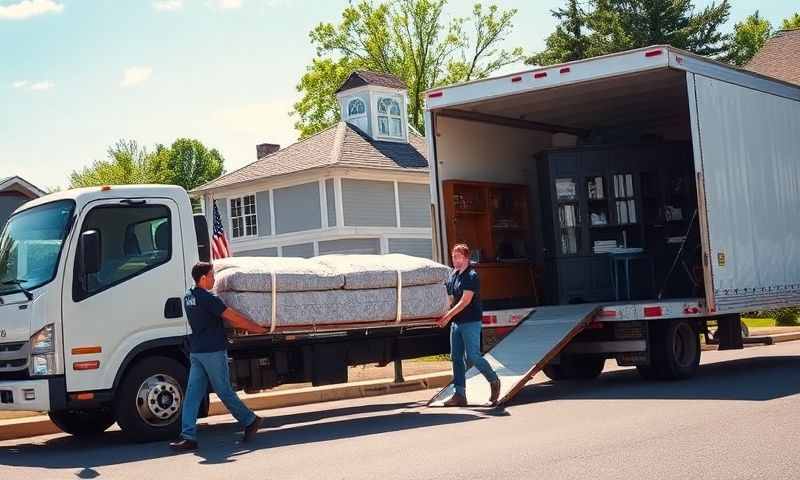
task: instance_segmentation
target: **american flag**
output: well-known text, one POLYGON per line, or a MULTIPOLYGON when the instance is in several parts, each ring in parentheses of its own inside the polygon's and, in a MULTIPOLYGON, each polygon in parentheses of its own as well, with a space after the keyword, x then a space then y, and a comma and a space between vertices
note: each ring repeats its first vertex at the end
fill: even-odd
POLYGON ((213 233, 211 245, 212 255, 212 259, 217 259, 229 257, 230 255, 229 245, 226 237, 221 219, 216 203, 214 201, 213 212, 213 233))

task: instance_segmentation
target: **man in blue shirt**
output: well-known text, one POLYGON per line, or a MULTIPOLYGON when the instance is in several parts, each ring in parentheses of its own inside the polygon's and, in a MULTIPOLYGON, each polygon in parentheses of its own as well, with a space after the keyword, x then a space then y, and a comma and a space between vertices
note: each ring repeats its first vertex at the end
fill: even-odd
POLYGON ((480 347, 482 320, 482 308, 480 300, 480 283, 477 271, 472 266, 469 259, 470 255, 469 247, 464 244, 458 244, 453 247, 451 258, 454 269, 447 281, 447 290, 450 297, 451 309, 439 320, 438 325, 443 328, 452 321, 450 337, 453 371, 454 395, 444 402, 444 406, 466 406, 466 376, 467 363, 474 365, 483 375, 489 383, 491 390, 489 402, 493 405, 497 403, 500 390, 500 381, 493 369, 481 354, 480 347))
POLYGON ((254 322, 235 310, 226 306, 221 299, 209 291, 215 286, 214 273, 211 263, 199 262, 192 268, 192 276, 196 285, 188 290, 184 298, 184 305, 192 333, 188 337, 190 349, 190 370, 187 390, 182 412, 182 431, 180 439, 169 444, 171 448, 177 451, 189 451, 197 449, 196 424, 199 408, 203 400, 208 394, 206 386, 210 383, 217 395, 226 407, 244 428, 244 441, 250 441, 257 432, 261 424, 261 419, 252 412, 238 397, 231 387, 227 357, 227 340, 225 332, 225 321, 233 327, 255 333, 267 333, 266 328, 254 322))

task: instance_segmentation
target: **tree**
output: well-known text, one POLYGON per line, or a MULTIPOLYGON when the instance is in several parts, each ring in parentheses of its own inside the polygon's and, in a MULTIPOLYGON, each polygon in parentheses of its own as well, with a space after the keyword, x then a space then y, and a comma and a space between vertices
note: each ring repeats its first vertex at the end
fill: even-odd
POLYGON ((787 30, 796 29, 800 28, 800 13, 795 13, 790 17, 783 20, 782 27, 783 30, 787 30))
POLYGON ((723 59, 728 62, 738 66, 743 66, 751 59, 766 42, 772 34, 772 26, 769 21, 760 16, 758 10, 756 12, 734 26, 734 32, 730 44, 729 49, 723 59))
POLYGON ((104 185, 142 184, 147 183, 180 185, 188 191, 222 174, 224 167, 224 159, 216 149, 209 150, 198 140, 182 138, 177 140, 169 147, 156 145, 155 150, 150 152, 133 140, 120 140, 107 150, 107 160, 99 160, 79 171, 73 171, 70 176, 70 188, 104 185))
POLYGON ((317 55, 296 87, 303 97, 294 105, 294 112, 299 118, 295 126, 303 138, 322 130, 339 120, 340 114, 334 93, 353 70, 363 69, 396 75, 405 81, 409 90, 409 121, 417 130, 422 130, 423 92, 443 84, 482 78, 521 58, 522 49, 508 51, 499 47, 513 27, 512 20, 516 10, 501 11, 496 6, 484 7, 476 3, 470 18, 457 18, 445 23, 443 12, 448 0, 388 0, 383 3, 363 0, 344 9, 340 24, 321 23, 310 32, 310 40, 317 50, 317 55), (465 25, 472 25, 471 35, 465 32, 465 25))
POLYGON ((729 17, 730 5, 728 0, 722 0, 719 4, 715 2, 698 12, 691 0, 589 0, 585 2, 567 0, 566 7, 552 12, 560 21, 555 32, 548 37, 545 50, 527 59, 527 63, 536 64, 559 63, 636 48, 659 44, 667 44, 702 55, 715 56, 725 52, 727 36, 719 30, 729 17))

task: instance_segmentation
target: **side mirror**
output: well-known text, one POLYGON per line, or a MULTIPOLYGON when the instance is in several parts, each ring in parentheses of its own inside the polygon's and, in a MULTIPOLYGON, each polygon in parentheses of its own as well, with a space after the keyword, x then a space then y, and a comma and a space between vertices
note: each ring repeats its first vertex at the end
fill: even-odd
POLYGON ((93 274, 100 271, 101 263, 101 244, 100 233, 96 230, 89 230, 81 233, 80 244, 81 265, 83 274, 93 274))

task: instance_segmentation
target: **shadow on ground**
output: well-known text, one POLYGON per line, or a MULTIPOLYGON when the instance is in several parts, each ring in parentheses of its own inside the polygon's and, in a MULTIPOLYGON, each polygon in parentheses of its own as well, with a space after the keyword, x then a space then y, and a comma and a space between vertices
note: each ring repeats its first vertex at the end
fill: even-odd
POLYGON ((606 373, 594 381, 575 381, 553 382, 527 386, 507 407, 561 399, 609 399, 674 400, 768 401, 800 393, 800 356, 769 356, 734 360, 701 365, 696 375, 690 380, 665 382, 642 380, 635 370, 631 369, 606 373))
MULTIPOLYGON (((199 426, 201 446, 196 454, 202 464, 221 464, 235 461, 236 457, 256 450, 327 441, 479 420, 483 417, 467 411, 454 411, 425 415, 421 407, 425 404, 403 402, 386 404, 375 404, 284 415, 268 416, 265 426, 254 441, 243 445, 236 422, 199 426)), ((110 431, 91 439, 79 439, 65 435, 52 438, 40 443, 22 443, 12 446, 0 447, 0 465, 54 469, 82 469, 76 474, 78 478, 94 479, 101 475, 102 467, 159 458, 172 455, 165 442, 142 444, 131 443, 121 431, 110 431)))

